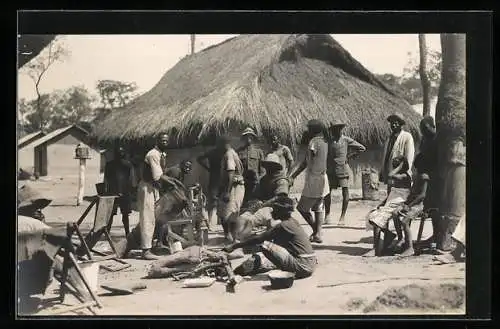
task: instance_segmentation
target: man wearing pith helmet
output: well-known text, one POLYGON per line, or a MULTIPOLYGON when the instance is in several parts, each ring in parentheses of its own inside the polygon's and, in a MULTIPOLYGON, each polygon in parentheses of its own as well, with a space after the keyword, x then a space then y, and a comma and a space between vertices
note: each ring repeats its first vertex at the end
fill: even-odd
POLYGON ((241 133, 241 138, 243 142, 243 146, 237 149, 236 151, 243 164, 244 172, 243 174, 245 182, 245 197, 243 203, 245 204, 254 197, 259 180, 264 174, 264 170, 261 165, 261 163, 265 156, 264 153, 255 143, 257 136, 256 132, 251 128, 247 128, 241 133))

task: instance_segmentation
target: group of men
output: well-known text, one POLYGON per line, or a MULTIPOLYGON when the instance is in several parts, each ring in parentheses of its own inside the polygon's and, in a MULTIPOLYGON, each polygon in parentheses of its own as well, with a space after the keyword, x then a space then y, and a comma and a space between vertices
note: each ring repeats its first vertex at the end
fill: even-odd
MULTIPOLYGON (((382 168, 380 175, 380 180, 386 183, 388 188, 387 197, 378 207, 368 214, 367 220, 374 233, 374 248, 364 256, 370 256, 381 255, 385 252, 394 252, 399 253, 403 256, 411 256, 415 254, 410 226, 411 220, 418 217, 432 219, 433 235, 421 244, 434 246, 438 251, 450 251, 443 230, 447 230, 448 222, 444 219, 451 218, 457 222, 460 221, 454 236, 459 243, 459 247, 456 253, 461 254, 465 245, 464 232, 460 231, 465 228, 465 159, 459 159, 455 156, 448 156, 447 160, 451 169, 447 176, 451 176, 443 181, 437 167, 438 161, 438 150, 436 138, 436 128, 433 117, 425 116, 420 123, 421 141, 419 152, 416 156, 413 137, 409 132, 402 130, 405 120, 401 114, 396 113, 387 118, 391 129, 391 135, 385 144, 382 168), (388 224, 393 219, 397 237, 390 231, 388 224), (385 245, 379 243, 381 231, 387 236, 385 245), (448 196, 449 193, 456 193, 452 196, 448 196), (449 199, 454 200, 450 205, 449 199), (412 167, 416 172, 412 173, 412 167)), ((441 261, 446 258, 441 257, 441 261)))
MULTIPOLYGON (((256 244, 261 246, 263 256, 254 255, 241 272, 245 273, 263 263, 265 258, 279 268, 292 271, 302 276, 311 275, 316 262, 311 243, 322 243, 322 229, 326 216, 331 217, 331 189, 342 188, 343 201, 339 224, 344 224, 349 197, 349 159, 365 150, 364 146, 341 133, 346 124, 338 123, 327 127, 319 120, 310 120, 307 125, 307 148, 304 161, 296 164, 289 148, 281 144, 277 135, 270 138, 270 152, 266 155, 256 142, 259 137, 252 128, 245 129, 240 137, 244 145, 234 149, 229 136, 218 136, 215 148, 198 157, 197 162, 209 172, 208 201, 207 208, 210 219, 216 216, 222 225, 225 237, 230 244, 225 248, 228 252, 241 247, 256 244), (294 180, 305 171, 303 189, 298 204, 290 198, 289 193, 294 180), (312 229, 312 233, 309 238, 291 215, 295 207, 312 229), (258 235, 252 234, 256 227, 266 227, 265 233, 258 235)), ((411 171, 414 160, 415 149, 412 134, 401 129, 406 121, 397 113, 387 117, 392 133, 385 145, 380 180, 388 184, 388 197, 381 206, 390 206, 389 196, 400 188, 408 190, 397 209, 401 220, 417 205, 423 203, 424 211, 430 212, 437 207, 432 181, 435 176, 436 151, 435 140, 435 127, 433 119, 426 117, 421 121, 422 142, 415 166, 418 173, 414 181, 411 171)), ((185 174, 190 171, 192 164, 186 160, 174 170, 167 168, 166 161, 169 135, 162 133, 158 137, 156 146, 147 153, 144 159, 137 195, 142 246, 144 259, 157 259, 151 251, 155 221, 155 203, 158 199, 163 186, 175 185, 176 180, 182 181, 185 174)), ((414 254, 407 220, 395 221, 398 237, 397 244, 401 247, 406 245, 405 254, 414 254), (405 240, 400 232, 404 228, 405 240)), ((375 219, 369 223, 374 226, 375 242, 379 239, 380 231, 387 230, 387 220, 381 224, 375 219)), ((438 218, 432 214, 434 233, 439 229, 438 218)), ((125 216, 129 210, 118 202, 125 216)), ((110 171, 117 172, 112 165, 110 171)))
MULTIPOLYGON (((325 213, 330 216, 331 189, 342 187, 344 200, 339 222, 343 224, 349 198, 348 191, 348 159, 354 155, 365 150, 363 145, 342 134, 345 124, 335 124, 328 130, 320 120, 309 120, 307 127, 308 146, 305 160, 296 166, 290 148, 280 143, 279 137, 275 135, 269 139, 270 151, 267 155, 256 143, 258 136, 252 128, 245 129, 241 135, 242 146, 235 149, 231 144, 231 139, 227 136, 220 136, 217 140, 215 148, 198 157, 197 162, 209 172, 207 209, 209 218, 216 216, 222 225, 226 239, 230 242, 238 243, 251 236, 253 230, 257 227, 275 228, 281 221, 272 217, 274 203, 280 200, 286 204, 289 197, 289 192, 295 178, 305 170, 305 185, 297 209, 313 229, 313 234, 309 237, 308 242, 322 243, 321 227, 325 220, 325 213)), ((137 199, 143 256, 147 259, 157 258, 151 251, 155 220, 154 210, 155 201, 159 199, 162 185, 173 185, 172 178, 183 180, 181 176, 190 171, 192 163, 185 161, 175 170, 166 167, 167 148, 169 136, 162 132, 158 137, 155 147, 146 154, 138 183, 131 163, 125 159, 125 153, 122 147, 117 148, 115 159, 106 166, 105 177, 107 192, 119 194, 117 205, 121 210, 126 233, 128 234, 128 215, 130 211, 131 190, 137 189, 137 199)))

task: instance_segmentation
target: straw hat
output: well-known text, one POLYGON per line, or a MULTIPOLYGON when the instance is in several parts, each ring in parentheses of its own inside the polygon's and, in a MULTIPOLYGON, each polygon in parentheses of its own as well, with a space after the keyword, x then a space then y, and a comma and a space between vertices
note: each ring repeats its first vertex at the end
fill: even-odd
POLYGON ((257 137, 257 135, 253 129, 249 127, 245 129, 241 135, 241 136, 250 135, 254 135, 252 136, 257 137))
POLYGON ((392 114, 387 117, 387 121, 391 122, 396 121, 403 125, 406 123, 402 114, 397 112, 392 114))
POLYGON ((24 185, 18 189, 18 207, 32 206, 36 206, 36 208, 41 209, 45 208, 50 204, 52 200, 45 198, 38 192, 29 185, 24 185))
POLYGON ((267 169, 268 168, 273 168, 277 170, 281 170, 284 168, 283 167, 278 156, 279 155, 273 154, 275 153, 271 153, 267 155, 265 159, 261 161, 262 166, 267 169))

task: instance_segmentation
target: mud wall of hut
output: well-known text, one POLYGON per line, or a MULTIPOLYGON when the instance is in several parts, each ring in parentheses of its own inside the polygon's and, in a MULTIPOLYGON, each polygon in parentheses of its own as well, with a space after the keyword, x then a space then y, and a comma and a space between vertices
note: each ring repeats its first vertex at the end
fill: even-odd
MULTIPOLYGON (((197 157, 213 148, 213 146, 198 146, 196 147, 177 149, 168 149, 167 163, 169 167, 177 165, 183 160, 191 160, 193 164, 193 170, 186 184, 192 184, 199 182, 206 190, 208 182, 208 174, 196 161, 197 157)), ((368 168, 373 168, 378 171, 379 170, 382 156, 382 147, 375 149, 370 149, 360 155, 349 163, 351 169, 350 178, 350 187, 356 189, 361 189, 361 170, 368 168)), ((300 193, 303 186, 304 175, 302 173, 296 180, 292 189, 292 193, 300 193)), ((305 147, 293 150, 295 161, 302 161, 305 156, 305 147)), ((238 137, 232 139, 232 147, 236 148, 241 145, 238 137)), ((269 150, 268 146, 261 142, 259 145, 264 150, 266 155, 269 150)), ((107 153, 108 160, 111 160, 111 153, 107 153)))

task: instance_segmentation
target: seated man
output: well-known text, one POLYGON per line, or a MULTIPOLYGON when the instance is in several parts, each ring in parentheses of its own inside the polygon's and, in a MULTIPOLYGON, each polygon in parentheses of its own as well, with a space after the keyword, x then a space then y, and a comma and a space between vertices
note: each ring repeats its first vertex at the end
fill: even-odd
POLYGON ((272 205, 272 215, 273 219, 282 221, 279 224, 267 231, 255 237, 227 246, 223 250, 230 253, 236 249, 247 246, 261 245, 262 254, 255 254, 234 270, 234 273, 243 276, 267 271, 276 268, 285 271, 295 273, 296 278, 303 278, 311 276, 315 269, 317 264, 317 260, 309 238, 296 219, 291 217, 294 207, 294 201, 286 196, 279 196, 272 205))
POLYGON ((410 221, 421 214, 424 209, 423 202, 426 197, 428 182, 431 179, 426 171, 427 166, 426 166, 423 153, 419 153, 415 159, 414 166, 417 171, 416 178, 411 188, 410 194, 404 202, 398 209, 394 211, 394 222, 398 235, 398 242, 394 245, 398 250, 404 246, 405 248, 401 254, 401 256, 410 256, 414 255, 413 243, 411 230, 409 225, 410 221), (402 238, 401 229, 401 225, 403 226, 404 234, 404 241, 402 238))
MULTIPOLYGON (((276 154, 271 153, 267 155, 265 159, 261 162, 261 166, 266 170, 266 174, 262 178, 256 191, 256 195, 259 201, 254 203, 230 224, 231 235, 237 240, 242 240, 248 238, 251 234, 253 229, 259 226, 264 226, 268 229, 279 222, 273 221, 271 214, 272 209, 270 206, 279 196, 287 196, 289 192, 289 183, 288 179, 283 171, 283 167, 279 158, 276 154)), ((253 202, 257 200, 250 200, 249 204, 253 202)))
POLYGON ((168 168, 166 172, 167 177, 168 176, 176 179, 186 185, 187 179, 190 175, 192 170, 192 162, 189 160, 182 160, 179 165, 172 167, 168 168))
MULTIPOLYGON (((161 195, 160 199, 155 202, 155 226, 154 237, 159 237, 161 234, 161 229, 163 226, 164 222, 170 218, 174 218, 180 214, 188 205, 188 198, 187 191, 183 185, 183 184, 171 177, 173 183, 171 188, 165 189, 165 193, 161 195)), ((126 236, 126 238, 114 244, 119 257, 126 257, 129 251, 138 248, 140 244, 141 229, 139 224, 126 236)))
POLYGON ((392 217, 394 212, 407 198, 410 192, 411 183, 411 179, 407 172, 408 168, 408 163, 403 156, 394 158, 392 165, 393 169, 388 175, 388 196, 377 208, 368 213, 366 217, 367 227, 373 227, 374 239, 373 249, 363 255, 365 257, 380 256, 383 250, 379 245, 381 232, 390 237, 388 240, 394 239, 395 235, 393 233, 386 229, 387 224, 392 217))

